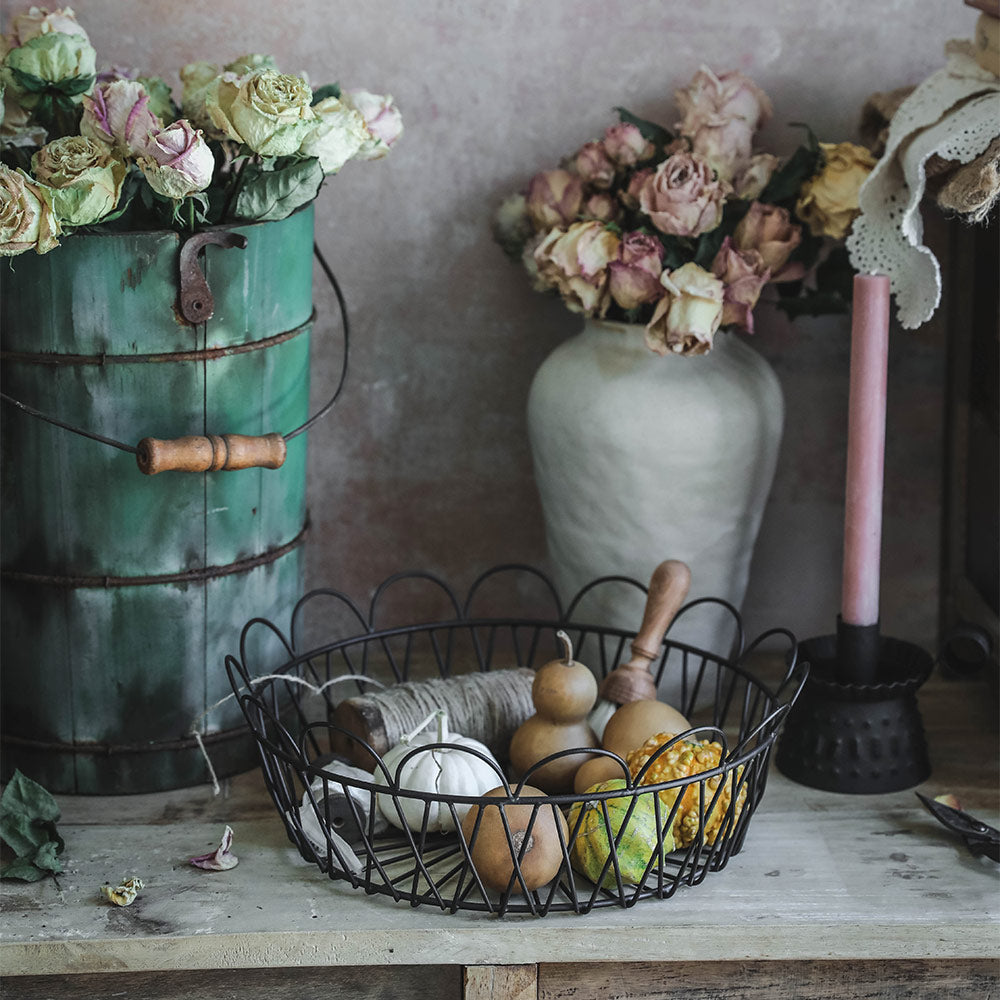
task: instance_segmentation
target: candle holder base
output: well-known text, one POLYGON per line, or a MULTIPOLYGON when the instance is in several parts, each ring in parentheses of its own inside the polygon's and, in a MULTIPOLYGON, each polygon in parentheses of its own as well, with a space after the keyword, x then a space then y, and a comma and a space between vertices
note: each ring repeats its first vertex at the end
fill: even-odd
POLYGON ((878 684, 845 683, 838 680, 838 655, 836 634, 804 640, 799 646, 800 659, 810 664, 810 673, 801 693, 786 720, 775 758, 777 769, 796 782, 823 790, 856 794, 874 794, 908 789, 926 780, 931 771, 922 721, 915 695, 934 667, 930 654, 914 644, 886 637, 879 639, 878 684))

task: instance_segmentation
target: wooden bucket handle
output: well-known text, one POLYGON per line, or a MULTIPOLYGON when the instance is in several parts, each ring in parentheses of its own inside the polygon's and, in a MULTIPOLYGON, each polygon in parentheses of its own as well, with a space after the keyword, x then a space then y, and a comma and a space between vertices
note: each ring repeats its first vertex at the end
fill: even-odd
POLYGON ((138 467, 146 476, 165 471, 201 472, 255 468, 277 469, 284 463, 287 452, 285 438, 277 432, 259 436, 251 436, 235 434, 188 436, 167 440, 149 437, 142 439, 137 446, 136 455, 138 467))

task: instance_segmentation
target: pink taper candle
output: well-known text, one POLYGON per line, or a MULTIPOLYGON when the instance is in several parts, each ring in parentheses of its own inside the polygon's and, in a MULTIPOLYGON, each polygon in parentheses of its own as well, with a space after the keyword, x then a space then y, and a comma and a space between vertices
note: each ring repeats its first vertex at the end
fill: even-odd
POLYGON ((841 618, 848 625, 873 625, 878 623, 887 375, 890 285, 889 278, 883 275, 856 275, 854 279, 849 398, 848 443, 841 618))

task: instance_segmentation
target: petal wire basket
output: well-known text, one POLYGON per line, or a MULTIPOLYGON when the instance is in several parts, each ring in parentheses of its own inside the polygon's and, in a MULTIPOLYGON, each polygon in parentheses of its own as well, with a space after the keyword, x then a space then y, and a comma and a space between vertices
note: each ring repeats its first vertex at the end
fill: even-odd
MULTIPOLYGON (((751 818, 764 793, 770 757, 782 723, 805 682, 809 667, 799 660, 795 636, 777 627, 746 644, 739 613, 728 603, 711 597, 692 601, 680 610, 652 667, 655 679, 678 678, 681 696, 675 707, 696 726, 660 748, 636 775, 611 751, 598 751, 619 762, 626 789, 587 794, 522 795, 537 767, 572 750, 547 758, 518 780, 497 769, 498 796, 445 795, 403 788, 372 746, 362 740, 380 780, 341 766, 335 750, 356 737, 331 721, 340 698, 370 690, 365 678, 393 683, 519 666, 535 668, 560 655, 555 634, 562 628, 572 639, 577 658, 603 676, 627 657, 633 632, 586 622, 582 610, 591 591, 609 585, 647 589, 629 577, 602 577, 581 590, 564 610, 549 578, 533 567, 505 564, 482 573, 461 602, 449 585, 429 573, 396 573, 377 588, 366 614, 350 597, 329 588, 310 591, 295 604, 288 636, 267 619, 253 618, 242 628, 239 655, 225 657, 230 682, 257 744, 264 780, 290 839, 303 857, 332 879, 415 906, 427 904, 452 913, 459 910, 543 916, 553 911, 584 913, 601 906, 631 907, 643 898, 669 898, 682 886, 696 886, 741 850, 751 818), (670 639, 675 624, 705 605, 727 611, 736 634, 730 651, 721 655, 670 639), (576 822, 555 824, 561 861, 554 877, 536 887, 522 866, 533 828, 551 820, 545 813, 567 814, 577 804, 576 822), (391 592, 403 583, 437 590, 446 612, 429 620, 387 626, 376 623, 391 592), (511 874, 503 888, 490 888, 474 862, 480 826, 494 808, 505 833, 511 874), (552 611, 548 617, 516 618, 476 613, 477 600, 488 587, 513 585, 512 593, 523 599, 525 582, 540 588, 552 611), (662 755, 690 749, 688 741, 711 741, 721 746, 717 766, 672 780, 643 784, 662 755), (595 883, 574 868, 574 845, 587 807, 603 817, 603 868, 595 883), (643 874, 635 878, 635 858, 626 859, 623 838, 638 808, 655 816, 655 836, 643 874), (770 687, 746 669, 747 660, 764 642, 785 644, 783 677, 770 687), (314 616, 326 630, 334 618, 346 619, 345 637, 305 641, 306 619, 314 616), (414 804, 421 822, 387 828, 379 812, 414 815, 414 804), (477 805, 480 821, 463 834, 461 818, 477 805), (682 812, 687 815, 688 835, 677 838, 682 812), (609 808, 626 809, 615 826, 609 808)), ((455 749, 454 744, 430 743, 409 754, 455 749)))

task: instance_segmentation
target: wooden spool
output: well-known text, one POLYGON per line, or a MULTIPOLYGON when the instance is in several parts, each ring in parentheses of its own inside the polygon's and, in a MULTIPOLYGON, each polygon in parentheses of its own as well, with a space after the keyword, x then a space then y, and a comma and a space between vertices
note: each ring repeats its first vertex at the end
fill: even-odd
POLYGON ((411 696, 415 694, 433 702, 449 711, 450 726, 453 731, 482 742, 498 757, 506 758, 512 733, 535 711, 531 693, 535 672, 527 667, 476 672, 425 681, 405 682, 376 695, 363 695, 346 699, 337 705, 331 717, 331 723, 345 732, 332 731, 331 740, 332 751, 360 767, 370 770, 377 764, 360 740, 366 741, 381 757, 395 744, 402 732, 416 724, 425 708, 414 709, 416 702, 411 696), (477 689, 477 696, 488 704, 488 710, 470 713, 467 719, 457 707, 473 686, 477 689), (387 717, 389 707, 415 716, 405 719, 402 729, 387 717))

